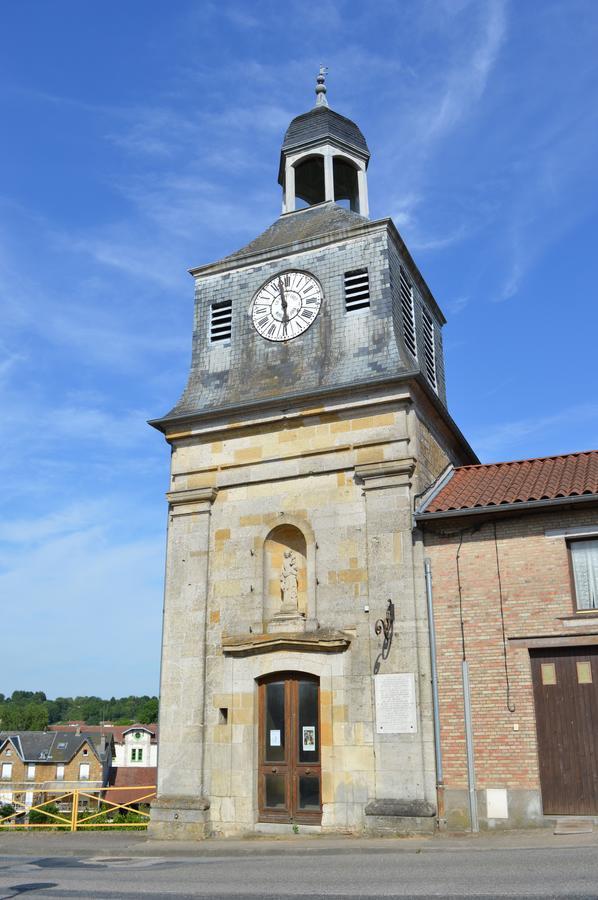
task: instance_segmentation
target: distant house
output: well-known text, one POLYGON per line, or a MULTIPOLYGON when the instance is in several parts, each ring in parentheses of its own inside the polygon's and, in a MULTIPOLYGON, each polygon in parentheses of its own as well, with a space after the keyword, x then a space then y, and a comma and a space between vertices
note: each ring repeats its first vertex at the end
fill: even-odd
POLYGON ((147 725, 137 724, 126 726, 119 726, 106 723, 99 725, 87 725, 83 723, 72 722, 65 725, 51 725, 48 730, 55 731, 70 731, 75 732, 79 730, 81 734, 113 736, 114 756, 111 764, 115 767, 157 767, 158 726, 154 724, 147 725))
POLYGON ((119 790, 109 791, 104 795, 107 800, 117 804, 128 804, 134 807, 150 803, 150 797, 154 796, 157 774, 157 767, 132 765, 112 768, 110 775, 109 786, 119 790))
POLYGON ((11 803, 18 801, 29 807, 39 800, 41 794, 52 791, 90 790, 103 787, 108 783, 113 753, 112 734, 85 734, 75 731, 54 730, 50 732, 28 731, 0 732, 0 803, 11 803))

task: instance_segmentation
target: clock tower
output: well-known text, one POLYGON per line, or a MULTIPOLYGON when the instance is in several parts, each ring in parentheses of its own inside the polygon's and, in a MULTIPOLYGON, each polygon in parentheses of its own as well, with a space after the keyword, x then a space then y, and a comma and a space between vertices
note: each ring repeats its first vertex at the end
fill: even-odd
POLYGON ((152 807, 151 835, 178 838, 291 829, 395 831, 433 828, 437 811, 429 644, 421 545, 412 526, 413 501, 449 463, 464 464, 477 459, 447 412, 441 334, 445 319, 391 219, 369 219, 367 186, 368 146, 357 124, 329 108, 323 70, 317 80, 315 107, 291 121, 283 140, 280 163, 282 215, 251 243, 221 260, 190 270, 195 282, 195 317, 191 371, 181 399, 167 415, 153 421, 172 448, 162 655, 158 796, 152 807))

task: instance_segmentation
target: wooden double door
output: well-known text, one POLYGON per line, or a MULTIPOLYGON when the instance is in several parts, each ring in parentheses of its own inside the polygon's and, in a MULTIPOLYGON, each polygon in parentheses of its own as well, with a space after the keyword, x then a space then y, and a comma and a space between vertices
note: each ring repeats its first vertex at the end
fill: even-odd
POLYGON ((598 647, 574 647, 530 650, 534 693, 539 765, 544 815, 598 815, 598 647))
POLYGON ((259 747, 258 797, 260 820, 268 822, 317 824, 321 823, 321 788, 319 679, 300 673, 287 672, 269 676, 259 683, 259 747))

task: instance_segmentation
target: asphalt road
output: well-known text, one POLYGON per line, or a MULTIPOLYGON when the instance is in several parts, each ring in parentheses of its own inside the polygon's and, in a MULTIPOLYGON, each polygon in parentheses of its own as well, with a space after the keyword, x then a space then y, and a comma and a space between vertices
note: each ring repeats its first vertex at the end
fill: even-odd
POLYGON ((287 843, 254 854, 216 854, 193 857, 147 856, 42 856, 4 855, 0 857, 0 900, 12 898, 98 898, 126 900, 142 897, 207 898, 252 898, 293 898, 297 900, 393 897, 492 898, 598 898, 598 849, 595 843, 576 845, 569 839, 566 846, 519 848, 495 846, 479 847, 428 846, 408 848, 349 846, 319 852, 316 847, 297 850, 287 843))

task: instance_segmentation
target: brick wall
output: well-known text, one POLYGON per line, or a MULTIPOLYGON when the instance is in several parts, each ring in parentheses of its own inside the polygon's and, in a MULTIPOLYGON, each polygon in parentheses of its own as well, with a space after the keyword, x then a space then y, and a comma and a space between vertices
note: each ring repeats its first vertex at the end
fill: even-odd
POLYGON ((589 633, 598 634, 597 618, 576 612, 572 594, 566 537, 546 537, 546 530, 598 524, 598 511, 589 509, 522 515, 508 519, 496 517, 497 542, 495 546, 493 522, 478 526, 465 519, 428 524, 425 536, 425 551, 432 563, 435 619, 437 633, 441 730, 445 786, 464 789, 467 785, 461 668, 462 648, 456 557, 463 528, 460 556, 463 632, 470 674, 477 788, 500 787, 539 789, 536 731, 528 647, 511 643, 512 639, 557 635, 564 639, 589 633), (507 690, 496 554, 497 547, 502 587, 507 663, 514 712, 507 709, 507 690), (571 627, 572 615, 585 622, 579 627, 571 627))

